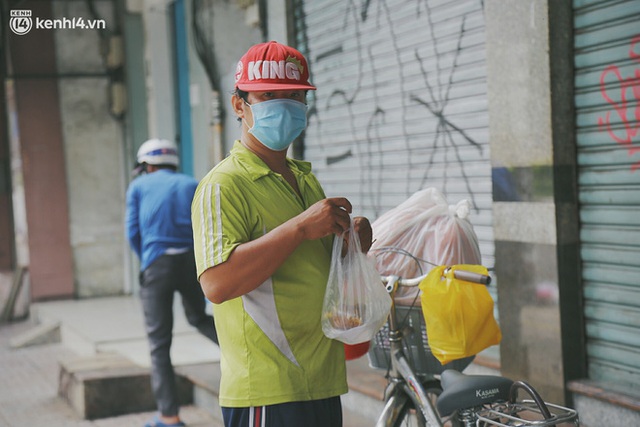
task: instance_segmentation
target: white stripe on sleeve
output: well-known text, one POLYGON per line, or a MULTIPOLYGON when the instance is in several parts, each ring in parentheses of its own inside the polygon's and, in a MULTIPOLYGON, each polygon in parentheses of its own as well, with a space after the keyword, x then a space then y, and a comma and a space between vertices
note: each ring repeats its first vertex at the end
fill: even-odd
POLYGON ((222 260, 223 241, 222 236, 223 232, 222 227, 221 199, 220 184, 216 184, 216 206, 215 204, 217 222, 216 224, 217 228, 218 246, 218 250, 217 254, 218 260, 218 264, 222 263, 223 259, 222 260))

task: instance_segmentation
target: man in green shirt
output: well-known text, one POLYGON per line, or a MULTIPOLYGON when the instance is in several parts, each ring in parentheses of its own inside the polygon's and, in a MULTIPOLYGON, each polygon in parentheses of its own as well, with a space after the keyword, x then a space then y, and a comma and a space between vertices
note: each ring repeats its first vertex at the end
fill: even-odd
MULTIPOLYGON (((352 205, 345 197, 327 198, 307 162, 286 158, 287 148, 306 126, 306 91, 316 89, 308 82, 309 74, 306 59, 296 49, 274 42, 254 45, 239 61, 236 76, 236 89, 231 100, 232 107, 241 122, 241 134, 228 157, 213 169, 199 184, 192 206, 195 251, 199 280, 207 298, 217 305, 214 311, 221 350, 221 367, 220 402, 226 427, 272 426, 283 427, 340 427, 343 421, 339 395, 347 392, 343 344, 325 337, 321 327, 322 305, 329 272, 333 236, 350 229, 352 205)), ((365 217, 355 217, 353 221, 365 251, 371 246, 371 226, 365 217)))

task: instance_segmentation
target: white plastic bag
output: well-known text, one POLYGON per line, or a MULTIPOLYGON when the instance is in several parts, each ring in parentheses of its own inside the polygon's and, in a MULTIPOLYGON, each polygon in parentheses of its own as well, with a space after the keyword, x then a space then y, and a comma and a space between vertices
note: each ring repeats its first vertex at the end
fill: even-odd
MULTIPOLYGON (((396 275, 408 278, 417 277, 430 271, 434 266, 415 259, 420 259, 436 265, 481 264, 481 256, 477 236, 469 220, 470 206, 468 200, 462 200, 454 205, 449 205, 444 195, 434 188, 427 188, 414 193, 409 199, 382 215, 372 223, 374 242, 368 256, 375 258, 376 267, 381 275, 396 275)), ((420 304, 418 287, 412 288, 400 287, 395 296, 395 303, 401 305, 409 305, 420 304)))
POLYGON ((335 237, 334 241, 330 271, 324 301, 322 318, 321 322, 323 331, 327 337, 338 340, 347 344, 356 344, 369 341, 385 322, 388 316, 391 305, 391 299, 382 282, 373 262, 361 249, 359 239, 352 222, 349 232, 345 233, 348 240, 348 247, 346 255, 342 257, 344 235, 335 237))

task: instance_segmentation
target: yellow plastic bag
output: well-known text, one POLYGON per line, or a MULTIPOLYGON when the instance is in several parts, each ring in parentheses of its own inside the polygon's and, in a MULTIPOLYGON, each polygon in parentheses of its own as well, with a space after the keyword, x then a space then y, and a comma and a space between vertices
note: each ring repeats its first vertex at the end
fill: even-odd
POLYGON ((454 270, 464 270, 487 275, 487 269, 479 265, 454 265, 445 273, 446 266, 435 267, 419 285, 422 292, 421 298, 422 308, 426 323, 428 343, 434 356, 443 364, 455 360, 474 355, 489 347, 501 343, 501 332, 493 314, 494 303, 485 285, 460 280, 454 277, 454 270))

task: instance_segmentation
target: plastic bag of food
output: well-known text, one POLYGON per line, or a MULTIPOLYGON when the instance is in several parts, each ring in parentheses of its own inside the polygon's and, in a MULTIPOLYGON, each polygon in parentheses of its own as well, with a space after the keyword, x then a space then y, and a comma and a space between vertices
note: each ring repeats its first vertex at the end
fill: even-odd
MULTIPOLYGON (((449 205, 444 195, 434 188, 427 188, 414 193, 409 199, 382 215, 372 223, 374 242, 369 252, 369 257, 374 257, 377 270, 383 275, 396 275, 407 278, 416 277, 426 273, 435 265, 472 264, 481 264, 481 256, 477 236, 469 219, 470 207, 468 200, 462 200, 454 205, 449 205)), ((396 293, 395 302, 400 305, 411 305, 418 304, 420 291, 417 287, 411 288, 400 287, 396 293)))
POLYGON ((350 230, 341 236, 335 236, 330 271, 323 306, 323 312, 321 322, 323 331, 326 336, 340 341, 347 344, 357 344, 369 341, 382 326, 388 317, 391 305, 391 299, 383 284, 372 260, 368 258, 366 254, 362 252, 359 239, 352 221, 350 230), (346 237, 348 242, 346 254, 342 257, 343 247, 343 241, 346 237))

